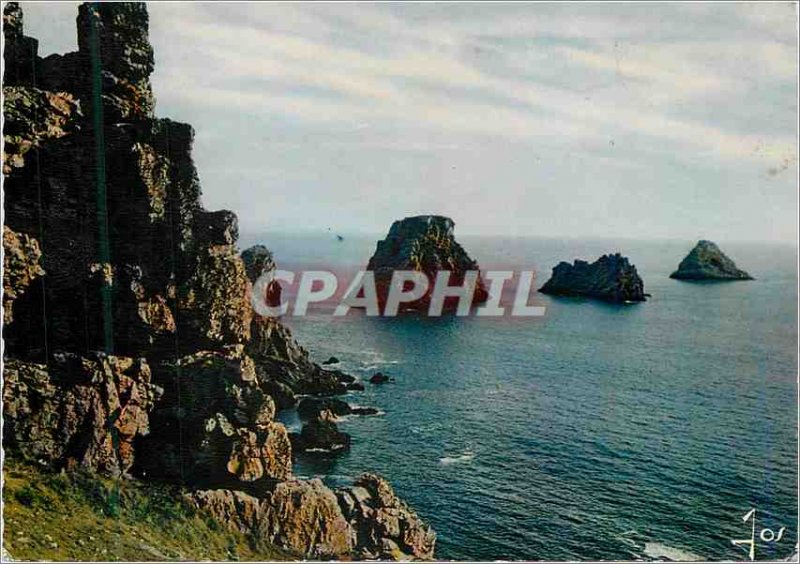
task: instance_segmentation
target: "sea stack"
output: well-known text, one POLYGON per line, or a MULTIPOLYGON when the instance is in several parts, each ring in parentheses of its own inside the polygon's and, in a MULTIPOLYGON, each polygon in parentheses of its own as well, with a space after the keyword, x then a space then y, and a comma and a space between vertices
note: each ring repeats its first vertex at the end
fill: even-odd
POLYGON ((682 280, 714 280, 721 281, 750 280, 754 279, 747 272, 740 270, 732 260, 722 252, 714 242, 706 240, 700 240, 686 257, 680 263, 677 270, 671 274, 670 278, 682 280))
POLYGON ((644 284, 636 269, 625 256, 618 253, 602 256, 592 264, 582 260, 575 260, 573 265, 563 261, 553 268, 551 277, 538 291, 547 294, 565 296, 583 296, 616 303, 633 302, 644 302, 648 296, 644 291, 644 284))
MULTIPOLYGON (((424 272, 429 281, 428 292, 419 300, 402 305, 404 309, 410 310, 427 311, 434 283, 439 271, 450 271, 449 286, 461 286, 464 282, 465 273, 469 271, 479 271, 479 266, 454 238, 454 223, 452 219, 437 215, 422 215, 402 219, 393 223, 386 238, 378 242, 376 250, 368 263, 367 270, 374 272, 379 306, 383 310, 394 270, 395 271, 411 270, 424 272)), ((488 293, 479 273, 473 296, 473 304, 484 303, 488 298, 488 293)), ((444 306, 444 310, 453 310, 457 304, 454 300, 446 299, 444 306)))

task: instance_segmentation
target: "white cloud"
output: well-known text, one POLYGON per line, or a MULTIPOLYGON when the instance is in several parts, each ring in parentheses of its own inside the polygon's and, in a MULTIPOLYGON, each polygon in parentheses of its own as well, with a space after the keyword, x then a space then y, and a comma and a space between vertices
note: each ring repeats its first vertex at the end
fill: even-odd
MULTIPOLYGON (((534 174, 540 183, 572 181, 577 195, 583 181, 599 185, 594 200, 614 201, 625 188, 617 183, 648 177, 648 198, 655 202, 643 215, 676 208, 677 198, 694 198, 694 192, 676 189, 677 179, 658 176, 668 170, 710 185, 701 204, 717 210, 730 204, 732 214, 750 213, 765 190, 772 195, 771 205, 784 215, 782 232, 793 233, 797 218, 783 210, 796 201, 796 160, 797 78, 795 8, 786 4, 735 3, 528 4, 212 3, 153 3, 149 7, 157 65, 153 79, 160 113, 191 121, 202 134, 196 138, 199 172, 222 177, 220 162, 249 172, 238 176, 253 178, 263 160, 269 182, 301 178, 332 183, 332 190, 366 197, 372 185, 355 186, 370 169, 370 181, 392 186, 427 180, 419 159, 439 159, 441 177, 450 179, 450 160, 471 171, 457 178, 463 194, 479 194, 478 182, 489 183, 509 202, 521 201, 518 214, 529 213, 520 194, 528 188, 517 180, 534 174), (343 162, 324 177, 322 157, 333 155, 343 162), (731 175, 736 177, 737 198, 724 197, 731 175), (404 162, 403 177, 395 168, 398 158, 404 162), (503 161, 504 151, 516 155, 512 162, 503 161), (367 151, 375 162, 358 161, 367 151), (559 157, 573 159, 562 170, 559 157), (579 167, 593 172, 584 179, 579 167)), ((74 16, 48 16, 47 4, 25 6, 29 29, 47 45, 74 44, 74 16)), ((463 209, 474 208, 474 220, 484 217, 483 204, 478 197, 458 200, 463 209)), ((411 202, 411 191, 400 186, 397 199, 411 202)), ((205 190, 224 204, 223 191, 205 190)), ((412 208, 428 201, 418 195, 412 208)))
MULTIPOLYGON (((488 21, 465 18, 453 20, 401 18, 366 5, 341 9, 300 5, 281 5, 262 10, 246 4, 247 11, 274 25, 262 27, 248 17, 238 25, 228 23, 207 6, 188 9, 171 5, 153 5, 155 16, 180 17, 182 23, 171 33, 171 45, 203 53, 215 71, 207 76, 215 84, 192 90, 181 88, 173 71, 159 86, 172 99, 217 105, 245 104, 260 111, 294 115, 296 119, 352 122, 376 119, 412 122, 423 127, 510 137, 549 136, 557 143, 606 139, 615 131, 652 138, 652 143, 666 142, 665 149, 726 158, 764 158, 753 149, 759 144, 777 147, 773 152, 782 155, 796 150, 792 133, 768 131, 743 135, 715 124, 675 118, 674 104, 712 104, 735 95, 748 99, 747 84, 732 70, 748 72, 739 62, 744 59, 776 80, 791 78, 797 70, 785 46, 772 41, 661 42, 644 34, 654 33, 653 21, 641 23, 621 18, 555 15, 551 18, 536 18, 533 6, 525 18, 490 9, 488 21), (493 75, 464 60, 462 50, 476 34, 534 38, 538 36, 591 39, 594 46, 545 45, 541 48, 568 70, 561 85, 545 84, 529 79, 493 75), (341 46, 335 39, 335 30, 344 20, 346 29, 366 32, 363 46, 341 46), (587 102, 579 83, 587 78, 618 87, 587 102), (617 39, 607 44, 611 37, 635 36, 636 44, 617 39), (279 88, 298 90, 288 96, 279 88)), ((208 67, 198 62, 197 72, 205 73, 208 67)), ((507 56, 512 59, 517 52, 510 47, 507 56)), ((706 7, 703 12, 717 15, 706 7)))

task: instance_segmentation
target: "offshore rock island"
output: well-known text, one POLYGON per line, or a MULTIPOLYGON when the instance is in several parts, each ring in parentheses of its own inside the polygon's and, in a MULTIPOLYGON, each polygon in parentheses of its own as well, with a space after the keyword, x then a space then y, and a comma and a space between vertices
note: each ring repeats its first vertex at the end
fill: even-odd
POLYGON ((602 256, 592 264, 582 260, 575 260, 573 264, 562 262, 553 268, 551 278, 538 290, 542 293, 561 296, 588 297, 616 303, 633 302, 644 302, 648 296, 644 291, 644 284, 636 269, 625 256, 618 253, 602 256))
MULTIPOLYGON (((377 243, 376 250, 368 262, 367 270, 374 272, 377 295, 380 309, 383 310, 394 271, 417 271, 425 274, 429 282, 428 291, 419 300, 403 305, 404 309, 422 311, 427 311, 430 304, 432 289, 439 271, 449 271, 449 286, 460 286, 464 284, 466 271, 479 271, 473 294, 472 304, 484 303, 488 298, 488 293, 480 276, 478 265, 454 238, 454 221, 447 217, 436 215, 422 215, 405 218, 394 222, 385 238, 377 243)), ((457 302, 448 297, 444 303, 444 310, 453 310, 457 302)))
MULTIPOLYGON (((202 529, 207 536, 166 553, 154 546, 152 555, 185 559, 238 559, 237 543, 217 554, 210 539, 246 539, 250 558, 432 559, 436 535, 378 475, 364 474, 351 486, 332 491, 319 480, 300 480, 292 474, 292 440, 275 412, 296 405, 296 395, 333 396, 354 388, 354 377, 316 365, 279 319, 259 317, 249 305, 253 279, 275 263, 263 247, 239 256, 237 216, 229 211, 208 211, 202 208, 200 183, 190 154, 194 132, 189 125, 155 117, 150 75, 155 61, 148 37, 148 15, 144 3, 82 4, 77 15, 78 52, 38 58, 36 40, 24 35, 21 9, 13 1, 4 7, 5 56, 3 173, 5 177, 4 274, 4 447, 14 475, 18 516, 37 503, 32 492, 58 475, 101 490, 109 477, 124 491, 166 484, 159 497, 147 499, 147 508, 164 500, 193 527, 205 527, 192 510, 221 525, 202 529)), ((96 560, 99 556, 67 535, 35 550, 16 539, 35 524, 11 516, 5 523, 6 547, 12 557, 96 560)), ((67 517, 47 533, 57 536, 69 528, 67 517)), ((115 512, 129 501, 116 495, 115 512)), ((320 410, 319 420, 330 421, 328 410, 320 410)), ((117 539, 99 539, 110 547, 117 539)))
POLYGON ((715 280, 720 281, 753 280, 752 276, 737 267, 735 263, 726 255, 720 249, 715 243, 707 240, 700 240, 685 258, 680 263, 677 270, 671 274, 670 278, 682 280, 715 280))

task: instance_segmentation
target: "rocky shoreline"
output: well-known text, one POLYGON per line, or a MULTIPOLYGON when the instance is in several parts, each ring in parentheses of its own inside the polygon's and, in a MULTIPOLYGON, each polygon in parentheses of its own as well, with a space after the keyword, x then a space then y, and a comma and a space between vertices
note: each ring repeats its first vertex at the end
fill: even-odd
MULTIPOLYGON (((24 35, 21 8, 13 1, 4 6, 5 60, 5 114, 4 336, 4 444, 8 456, 56 470, 82 470, 123 480, 157 480, 184 487, 186 502, 207 512, 221 523, 304 558, 432 559, 436 535, 394 492, 385 479, 366 473, 349 488, 333 491, 318 480, 300 480, 292 475, 293 439, 274 414, 296 404, 298 395, 329 397, 360 389, 353 376, 314 363, 279 319, 257 316, 249 303, 254 278, 275 265, 265 247, 237 252, 237 216, 229 211, 207 211, 202 207, 200 183, 191 156, 192 127, 155 116, 150 76, 154 64, 145 3, 81 4, 77 15, 78 52, 38 58, 36 40, 24 35)), ((319 409, 306 436, 317 442, 327 435, 343 440, 328 409, 319 409)))

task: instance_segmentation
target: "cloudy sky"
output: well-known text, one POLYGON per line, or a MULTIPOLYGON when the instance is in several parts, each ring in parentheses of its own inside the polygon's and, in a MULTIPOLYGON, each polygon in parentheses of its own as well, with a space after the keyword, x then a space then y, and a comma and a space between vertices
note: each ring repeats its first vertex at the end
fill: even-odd
MULTIPOLYGON (((384 232, 393 219, 413 214, 438 213, 454 217, 458 233, 549 236, 751 240, 794 240, 797 232, 797 40, 795 6, 789 3, 500 4, 232 3, 150 3, 151 37, 156 56, 155 87, 158 115, 192 123, 196 130, 195 156, 207 207, 236 210, 243 231, 297 229, 384 232)), ((40 55, 75 50, 75 4, 23 4, 27 34, 40 38, 40 55)))

